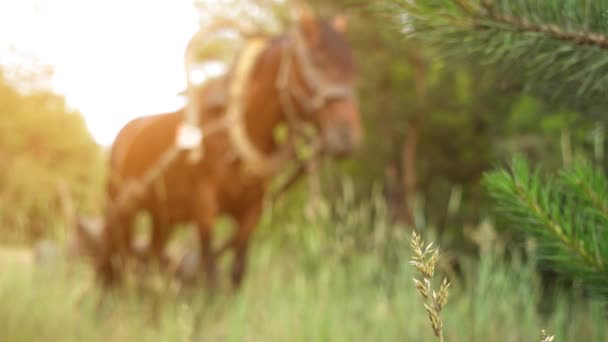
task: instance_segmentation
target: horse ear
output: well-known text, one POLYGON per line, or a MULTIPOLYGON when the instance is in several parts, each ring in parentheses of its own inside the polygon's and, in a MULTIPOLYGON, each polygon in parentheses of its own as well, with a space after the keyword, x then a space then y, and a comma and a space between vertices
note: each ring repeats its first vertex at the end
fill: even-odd
POLYGON ((340 14, 335 16, 334 16, 331 21, 331 25, 337 32, 341 33, 345 33, 348 29, 348 19, 346 15, 340 14))
POLYGON ((301 30, 312 45, 314 45, 318 42, 320 33, 315 16, 312 9, 306 5, 301 4, 295 7, 295 16, 298 24, 301 30))

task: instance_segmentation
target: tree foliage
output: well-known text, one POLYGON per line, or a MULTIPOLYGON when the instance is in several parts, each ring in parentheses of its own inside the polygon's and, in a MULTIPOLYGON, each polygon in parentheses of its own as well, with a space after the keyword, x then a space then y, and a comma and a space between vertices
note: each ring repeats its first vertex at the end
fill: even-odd
MULTIPOLYGON (((408 162, 404 156, 408 138, 417 133, 417 154, 414 167, 417 173, 416 192, 420 199, 419 216, 424 216, 426 224, 434 226, 449 233, 460 234, 462 225, 476 222, 480 217, 488 214, 483 190, 479 185, 482 174, 498 161, 508 161, 513 154, 522 152, 533 159, 551 166, 562 165, 561 138, 565 129, 576 149, 589 147, 589 128, 593 123, 582 121, 580 113, 565 106, 549 105, 535 96, 522 94, 512 81, 506 80, 501 70, 488 65, 481 73, 478 61, 467 59, 456 59, 429 45, 428 39, 404 36, 402 14, 404 7, 386 12, 387 1, 371 2, 347 0, 313 1, 327 17, 346 9, 349 20, 348 36, 356 55, 360 75, 359 96, 365 128, 365 143, 360 152, 337 173, 337 178, 349 173, 363 191, 379 183, 383 183, 392 208, 399 213, 405 209, 405 176, 408 162), (450 213, 450 193, 462 193, 461 200, 453 200, 455 210, 450 213), (421 92, 420 84, 427 88, 421 92)), ((329 176, 325 190, 340 182, 329 176)))
POLYGON ((418 41, 428 44, 459 68, 463 60, 479 64, 479 74, 491 73, 510 87, 526 91, 532 100, 541 99, 535 113, 520 113, 508 120, 502 130, 504 135, 524 141, 517 131, 536 135, 550 133, 549 139, 557 149, 546 149, 534 159, 539 163, 554 166, 561 164, 567 165, 557 176, 550 176, 530 167, 523 159, 515 159, 510 169, 492 172, 485 177, 486 184, 500 211, 512 226, 536 237, 542 248, 543 256, 554 268, 571 277, 579 279, 592 288, 606 294, 608 289, 608 272, 605 264, 608 259, 608 235, 606 231, 607 213, 604 203, 608 195, 605 175, 606 169, 603 154, 605 140, 593 132, 592 125, 598 125, 601 134, 605 118, 603 111, 606 105, 605 91, 608 87, 608 23, 606 19, 608 1, 601 0, 561 1, 527 0, 388 0, 381 4, 397 11, 403 32, 418 41), (582 162, 570 163, 576 154, 588 155, 594 150, 595 165, 582 162), (557 165, 550 160, 559 160, 557 165))
POLYGON ((541 256, 552 264, 554 268, 566 275, 579 279, 591 288, 608 295, 608 182, 604 174, 588 162, 578 161, 571 166, 563 169, 556 176, 547 175, 536 169, 532 169, 524 159, 516 158, 509 170, 497 170, 486 175, 485 182, 492 196, 496 201, 498 211, 511 222, 512 226, 536 237, 542 251, 541 256))
POLYGON ((606 103, 604 92, 608 85, 608 53, 608 23, 605 18, 608 11, 608 0, 567 0, 561 1, 529 0, 389 0, 382 3, 392 8, 398 8, 403 15, 403 26, 410 36, 433 45, 451 56, 458 55, 472 58, 482 65, 489 65, 501 68, 503 78, 520 83, 538 94, 555 102, 579 107, 596 114, 606 103))
POLYGON ((68 108, 64 98, 43 88, 30 87, 31 80, 9 81, 0 69, 0 240, 23 241, 34 239, 43 235, 56 233, 55 227, 65 219, 61 215, 63 202, 72 200, 80 209, 91 210, 96 199, 94 194, 99 191, 99 183, 103 174, 101 149, 94 143, 80 114, 68 108))

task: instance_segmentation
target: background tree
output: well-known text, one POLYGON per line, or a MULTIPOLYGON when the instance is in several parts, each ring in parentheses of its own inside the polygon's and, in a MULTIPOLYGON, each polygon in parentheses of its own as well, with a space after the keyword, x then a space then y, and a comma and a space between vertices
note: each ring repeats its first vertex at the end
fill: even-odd
MULTIPOLYGON (((542 120, 528 125, 535 131, 561 129, 561 161, 567 167, 556 177, 531 169, 526 162, 516 158, 510 170, 497 171, 487 175, 486 183, 497 204, 499 210, 511 225, 536 237, 541 245, 544 257, 556 270, 573 278, 581 280, 591 288, 606 293, 608 281, 606 270, 608 239, 603 203, 606 196, 603 127, 605 119, 601 114, 606 104, 605 90, 608 85, 605 75, 608 67, 608 25, 605 18, 608 8, 608 2, 600 0, 572 1, 508 0, 442 0, 402 1, 396 0, 383 3, 391 8, 402 10, 410 37, 429 43, 444 55, 457 62, 464 57, 482 65, 480 71, 486 72, 490 70, 514 86, 540 99, 537 111, 542 114, 542 108, 551 108, 554 115, 537 115, 542 120), (590 164, 576 160, 576 155, 584 155, 595 162, 590 164), (593 131, 593 124, 600 128, 593 131)), ((520 118, 528 121, 531 117, 527 115, 520 118)))
POLYGON ((80 210, 93 210, 99 202, 98 196, 104 171, 102 150, 94 142, 87 129, 84 121, 78 112, 69 109, 63 97, 53 93, 43 86, 48 83, 49 73, 27 72, 25 76, 16 69, 11 69, 10 78, 6 78, 4 69, 0 69, 0 241, 5 242, 26 242, 48 235, 56 235, 62 232, 56 228, 63 226, 66 218, 61 214, 70 200, 80 210))
POLYGON ((550 166, 562 165, 561 141, 565 128, 572 148, 588 148, 591 144, 588 132, 595 123, 581 120, 578 111, 565 107, 552 106, 536 95, 522 94, 519 81, 512 77, 506 78, 499 67, 490 65, 481 68, 476 60, 448 54, 436 44, 430 45, 427 40, 412 33, 404 34, 403 16, 386 11, 386 2, 378 9, 378 3, 334 0, 330 1, 313 1, 320 13, 330 16, 338 12, 347 12, 350 19, 348 35, 356 54, 361 75, 359 94, 366 133, 365 145, 356 157, 339 168, 326 170, 324 178, 326 195, 339 194, 339 181, 345 173, 353 178, 362 197, 367 197, 373 187, 382 184, 393 216, 412 226, 438 228, 447 240, 462 247, 463 226, 474 226, 490 213, 485 191, 480 185, 482 174, 497 163, 508 161, 512 155, 521 152, 550 166))

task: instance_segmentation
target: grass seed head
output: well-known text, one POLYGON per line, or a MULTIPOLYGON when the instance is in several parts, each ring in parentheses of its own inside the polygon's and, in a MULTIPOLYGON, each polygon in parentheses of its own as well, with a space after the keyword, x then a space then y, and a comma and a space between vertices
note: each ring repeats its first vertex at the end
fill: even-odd
POLYGON ((417 279, 414 278, 413 280, 415 284, 416 287, 421 294, 424 298, 424 299, 428 299, 429 297, 427 286, 417 279))
POLYGON ((553 342, 554 340, 554 335, 548 335, 545 330, 542 330, 541 333, 541 342, 553 342))
POLYGON ((425 306, 429 319, 431 323, 431 326, 434 332, 437 337, 440 337, 442 333, 442 321, 440 317, 438 312, 436 311, 434 307, 433 307, 426 304, 423 306, 425 306))
POLYGON ((447 277, 445 277, 441 285, 437 296, 436 302, 440 310, 446 305, 448 300, 449 292, 448 290, 451 284, 447 279, 447 277))
POLYGON ((420 279, 413 278, 416 288, 425 301, 424 305, 432 328, 436 336, 443 342, 442 323, 440 315, 441 311, 448 301, 448 289, 450 284, 445 277, 437 292, 433 290, 432 279, 440 253, 438 247, 433 248, 433 242, 425 246, 424 242, 421 237, 414 231, 410 242, 414 255, 409 263, 416 269, 420 276, 420 279))

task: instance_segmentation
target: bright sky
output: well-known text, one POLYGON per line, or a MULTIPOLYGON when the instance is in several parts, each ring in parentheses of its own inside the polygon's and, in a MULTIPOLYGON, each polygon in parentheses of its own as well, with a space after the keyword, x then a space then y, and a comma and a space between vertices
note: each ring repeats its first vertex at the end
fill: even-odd
POLYGON ((0 0, 0 63, 5 63, 10 58, 7 52, 11 45, 19 51, 35 54, 43 64, 51 64, 55 72, 53 87, 57 92, 65 95, 70 105, 83 113, 90 131, 99 143, 109 146, 122 126, 134 117, 174 110, 183 105, 183 99, 176 94, 185 88, 185 78, 182 64, 184 50, 188 41, 198 26, 198 18, 192 0, 0 0))

